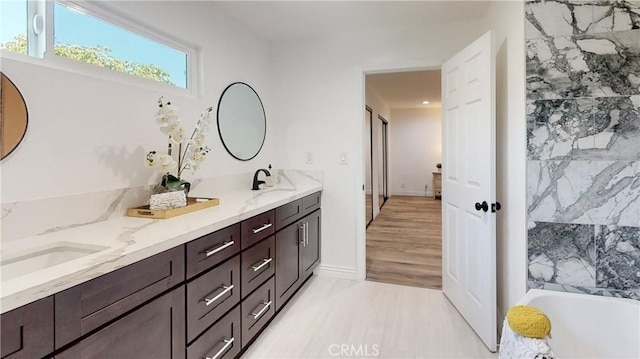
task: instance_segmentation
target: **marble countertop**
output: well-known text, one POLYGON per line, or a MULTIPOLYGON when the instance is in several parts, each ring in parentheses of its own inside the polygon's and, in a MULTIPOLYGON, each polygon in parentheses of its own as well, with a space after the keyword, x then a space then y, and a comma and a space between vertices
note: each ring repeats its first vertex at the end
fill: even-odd
MULTIPOLYGON (((42 251, 54 247, 67 247, 96 252, 44 268, 42 263, 37 261, 24 261, 21 269, 22 275, 16 275, 17 271, 2 274, 4 268, 10 268, 8 264, 0 266, 1 285, 0 290, 0 308, 3 313, 45 297, 190 241, 207 234, 318 191, 322 190, 322 183, 313 179, 294 184, 281 184, 258 191, 244 190, 237 190, 215 195, 220 199, 220 205, 179 216, 162 220, 127 217, 119 217, 44 234, 7 243, 3 243, 1 253, 3 263, 11 262, 11 258, 15 258, 42 251)), ((198 197, 205 194, 193 193, 198 197)))

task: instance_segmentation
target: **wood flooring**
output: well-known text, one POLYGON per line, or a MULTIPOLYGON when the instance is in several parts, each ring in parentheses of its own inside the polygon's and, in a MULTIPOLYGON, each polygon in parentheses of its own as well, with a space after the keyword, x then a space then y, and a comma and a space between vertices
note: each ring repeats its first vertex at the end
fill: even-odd
POLYGON ((379 214, 367 229, 366 247, 367 259, 367 280, 396 284, 437 289, 442 289, 442 272, 441 209, 442 201, 426 197, 401 196, 392 196, 387 201, 379 214))
POLYGON ((497 358, 486 347, 440 290, 429 289, 364 281, 355 281, 314 275, 282 310, 242 357, 246 359, 251 358, 383 358, 387 359, 412 358, 497 358))

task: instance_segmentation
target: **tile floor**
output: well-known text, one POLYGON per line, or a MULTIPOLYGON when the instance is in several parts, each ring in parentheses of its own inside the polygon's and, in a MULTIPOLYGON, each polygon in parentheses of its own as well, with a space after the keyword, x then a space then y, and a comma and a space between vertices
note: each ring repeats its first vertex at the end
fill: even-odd
POLYGON ((472 330, 440 290, 404 286, 366 281, 360 282, 314 275, 252 345, 242 358, 453 358, 497 358, 496 354, 489 352, 472 330))

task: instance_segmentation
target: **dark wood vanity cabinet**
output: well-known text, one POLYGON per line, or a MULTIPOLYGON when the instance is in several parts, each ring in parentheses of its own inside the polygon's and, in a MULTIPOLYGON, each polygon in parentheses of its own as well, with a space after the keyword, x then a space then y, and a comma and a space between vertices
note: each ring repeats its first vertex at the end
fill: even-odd
POLYGON ((0 329, 1 337, 0 350, 2 359, 40 358, 53 351, 54 341, 54 305, 53 297, 51 296, 2 314, 0 318, 0 329))
POLYGON ((1 359, 45 358, 235 358, 245 350, 316 268, 320 259, 320 192, 310 195, 145 259, 3 314, 1 318, 1 359))

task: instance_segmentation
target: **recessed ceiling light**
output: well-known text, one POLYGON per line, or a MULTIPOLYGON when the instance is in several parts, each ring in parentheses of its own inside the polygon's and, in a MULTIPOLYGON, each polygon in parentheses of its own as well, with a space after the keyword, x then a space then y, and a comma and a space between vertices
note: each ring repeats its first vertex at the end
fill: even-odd
POLYGON ((422 104, 425 105, 429 104, 429 101, 425 100, 425 102, 424 100, 422 104))

